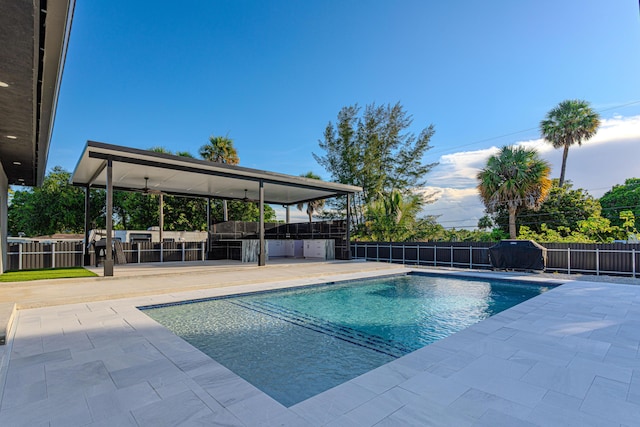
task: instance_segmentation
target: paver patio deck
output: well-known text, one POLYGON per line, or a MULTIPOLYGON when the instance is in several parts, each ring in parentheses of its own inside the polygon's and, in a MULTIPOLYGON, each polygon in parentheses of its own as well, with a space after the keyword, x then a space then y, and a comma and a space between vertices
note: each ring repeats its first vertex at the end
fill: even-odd
MULTIPOLYGON (((82 298, 95 301, 67 304, 46 284, 41 289, 57 306, 18 310, 7 345, 0 347, 0 424, 12 425, 238 425, 345 426, 450 425, 557 425, 604 426, 637 425, 640 417, 640 286, 593 282, 571 281, 453 335, 291 407, 286 408, 147 317, 135 307, 141 305, 407 271, 399 265, 364 263, 325 263, 223 271, 186 273, 110 279, 93 279, 91 286, 104 289, 103 298, 82 290, 82 298), (133 297, 114 299, 129 287, 149 282, 149 288, 133 297), (206 286, 206 277, 220 282, 219 287, 206 286), (189 288, 181 291, 179 283, 189 282, 189 288)), ((43 305, 24 288, 24 304, 43 305)), ((69 282, 64 289, 84 289, 79 285, 69 282)), ((485 278, 500 274, 475 272, 485 278)), ((550 281, 534 275, 525 279, 550 281)))

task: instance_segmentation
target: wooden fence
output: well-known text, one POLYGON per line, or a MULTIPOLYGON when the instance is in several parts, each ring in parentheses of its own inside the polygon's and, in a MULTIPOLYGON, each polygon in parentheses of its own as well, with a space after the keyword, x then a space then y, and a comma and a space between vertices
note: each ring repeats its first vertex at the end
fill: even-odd
MULTIPOLYGON (((8 264, 7 270, 17 270, 63 267, 83 266, 84 257, 84 244, 80 242, 57 242, 55 243, 9 243, 7 252, 8 264)), ((206 260, 206 242, 165 242, 161 243, 140 242, 138 243, 122 243, 123 252, 127 263, 140 263, 206 260)), ((89 251, 91 258, 91 265, 96 265, 96 255, 92 245, 89 251)))
MULTIPOLYGON (((459 268, 491 269, 488 250, 496 242, 403 242, 399 243, 379 242, 351 242, 352 258, 414 265, 458 267, 459 268)), ((627 244, 623 243, 603 244, 544 243, 547 250, 547 261, 545 271, 549 272, 617 275, 637 277, 640 259, 640 244, 627 244)))

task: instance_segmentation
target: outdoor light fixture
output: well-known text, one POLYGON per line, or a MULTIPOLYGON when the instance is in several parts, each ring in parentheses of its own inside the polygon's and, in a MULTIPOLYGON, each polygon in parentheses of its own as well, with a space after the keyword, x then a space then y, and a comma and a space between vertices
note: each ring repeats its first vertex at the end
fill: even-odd
POLYGON ((19 161, 14 161, 13 164, 19 166, 23 164, 19 161))
POLYGON ((13 135, 6 135, 6 138, 14 140, 17 139, 17 136, 13 135))
POLYGON ((5 88, 9 86, 9 84, 5 82, 1 81, 0 82, 0 87, 4 87, 5 88))

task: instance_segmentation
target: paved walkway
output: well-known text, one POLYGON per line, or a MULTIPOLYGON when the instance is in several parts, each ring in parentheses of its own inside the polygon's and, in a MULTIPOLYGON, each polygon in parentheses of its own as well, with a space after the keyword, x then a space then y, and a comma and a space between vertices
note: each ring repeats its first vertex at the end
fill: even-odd
MULTIPOLYGON (((596 282, 572 281, 473 326, 300 403, 286 408, 163 328, 134 307, 141 305, 358 277, 410 270, 399 266, 363 263, 358 272, 345 267, 316 264, 308 267, 316 276, 304 276, 301 266, 288 267, 290 276, 274 267, 275 281, 260 268, 253 279, 230 287, 205 287, 186 291, 19 310, 0 366, 0 423, 15 426, 63 425, 146 426, 202 425, 379 426, 418 425, 459 426, 524 426, 547 425, 576 426, 634 426, 640 418, 640 287, 596 282), (345 271, 327 271, 334 267, 345 271)), ((125 283, 158 282, 158 289, 168 289, 180 282, 205 284, 199 273, 122 279, 125 283)), ((95 286, 119 287, 118 279, 94 279, 95 286)), ((502 276, 494 273, 474 273, 486 277, 502 276)), ((25 295, 30 304, 38 304, 34 297, 25 295)), ((532 280, 549 280, 533 276, 532 280)))
MULTIPOLYGON (((221 261, 157 263, 153 264, 131 264, 116 266, 113 277, 80 278, 14 282, 0 284, 0 303, 16 303, 19 309, 32 308, 64 304, 125 298, 138 296, 173 293, 194 290, 233 286, 250 283, 268 283, 296 279, 319 277, 336 274, 395 269, 399 266, 385 263, 374 263, 358 261, 343 261, 325 262, 283 259, 272 261, 262 268, 257 265, 225 260, 221 261)), ((102 275, 102 268, 88 268, 98 274, 102 275)))

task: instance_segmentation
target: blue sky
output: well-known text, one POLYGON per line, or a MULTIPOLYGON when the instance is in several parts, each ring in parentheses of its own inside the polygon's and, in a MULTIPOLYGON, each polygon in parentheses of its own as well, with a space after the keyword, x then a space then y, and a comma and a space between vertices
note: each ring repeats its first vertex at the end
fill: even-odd
MULTIPOLYGON (((196 152, 212 133, 233 138, 243 166, 297 175, 311 170, 328 179, 329 175, 312 158, 325 127, 344 105, 401 103, 413 117, 416 134, 431 123, 437 129, 425 161, 442 163, 427 179, 434 188, 469 191, 473 167, 481 164, 493 147, 538 139, 538 123, 550 109, 565 98, 587 99, 604 118, 629 125, 640 112, 640 24, 636 0, 440 1, 187 1, 183 2, 114 0, 107 2, 77 0, 48 164, 72 170, 87 139, 146 149, 153 146, 196 152), (458 163, 476 152, 465 175, 458 163)), ((570 152, 566 175, 579 186, 591 190, 612 185, 625 177, 614 176, 595 183, 577 181, 580 149, 593 160, 602 158, 587 149, 588 142, 570 152)), ((450 219, 449 226, 462 226, 463 219, 476 220, 469 212, 469 202, 478 210, 477 197, 469 193, 461 206, 466 218, 450 219)), ((640 175, 637 165, 629 165, 627 177, 640 175)), ((629 158, 629 143, 621 151, 605 150, 629 158)), ((431 209, 451 210, 443 199, 431 209)), ((640 133, 623 140, 640 142, 640 133)))

